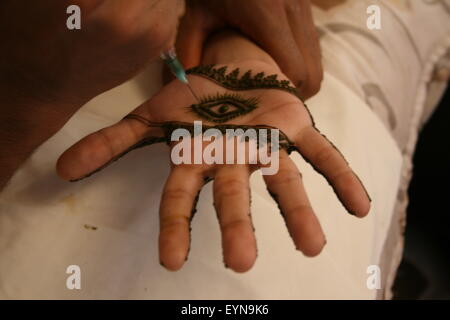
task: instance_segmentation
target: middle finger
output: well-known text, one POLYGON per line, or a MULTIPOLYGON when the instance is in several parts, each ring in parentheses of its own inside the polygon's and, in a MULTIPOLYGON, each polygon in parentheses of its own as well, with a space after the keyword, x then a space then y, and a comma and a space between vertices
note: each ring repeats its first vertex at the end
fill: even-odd
POLYGON ((254 234, 250 213, 250 189, 249 184, 250 170, 247 165, 224 165, 217 170, 214 180, 214 204, 218 217, 222 233, 222 240, 223 252, 225 264, 237 272, 244 272, 250 269, 253 265, 256 259, 256 240, 254 234))

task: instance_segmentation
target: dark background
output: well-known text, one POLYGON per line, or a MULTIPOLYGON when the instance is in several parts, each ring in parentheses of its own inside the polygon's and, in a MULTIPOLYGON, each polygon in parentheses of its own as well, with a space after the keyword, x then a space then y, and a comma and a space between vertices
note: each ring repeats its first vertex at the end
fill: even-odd
POLYGON ((446 95, 433 115, 420 134, 419 140, 414 158, 414 170, 409 192, 410 199, 407 216, 407 224, 405 236, 405 248, 403 260, 398 271, 397 278, 393 289, 395 299, 450 299, 450 212, 449 208, 450 196, 450 90, 447 90, 446 95))

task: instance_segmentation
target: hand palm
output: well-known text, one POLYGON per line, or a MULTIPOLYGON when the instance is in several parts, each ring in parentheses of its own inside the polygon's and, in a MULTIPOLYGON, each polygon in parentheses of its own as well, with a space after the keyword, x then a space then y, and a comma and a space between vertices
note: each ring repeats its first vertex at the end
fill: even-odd
MULTIPOLYGON (((173 270, 181 267, 189 249, 189 225, 193 215, 198 194, 205 182, 214 179, 214 202, 222 230, 224 258, 226 264, 236 271, 246 271, 252 266, 256 258, 256 246, 250 214, 249 176, 259 166, 243 164, 182 164, 173 166, 163 192, 160 208, 161 225, 160 238, 160 258, 166 267, 173 270)), ((350 212, 361 217, 367 215, 369 208, 369 200, 361 183, 342 156, 325 137, 316 130, 307 109, 297 97, 285 91, 274 89, 260 89, 240 91, 231 91, 208 79, 192 75, 190 82, 197 95, 201 97, 219 94, 237 94, 243 99, 258 98, 258 106, 249 112, 223 123, 241 126, 254 126, 263 125, 278 128, 295 144, 295 148, 329 181, 339 198, 350 212)), ((63 178, 71 180, 85 176, 131 149, 141 141, 156 136, 161 137, 161 128, 147 125, 175 122, 191 123, 201 119, 205 125, 213 126, 217 123, 203 119, 188 107, 197 102, 186 86, 177 81, 173 81, 160 90, 158 94, 132 112, 140 118, 127 118, 112 126, 95 133, 83 139, 64 153, 58 163, 58 171, 63 178)), ((274 175, 265 175, 264 179, 271 194, 278 203, 290 233, 298 249, 308 256, 318 255, 326 242, 319 223, 311 207, 302 184, 301 175, 285 150, 279 152, 279 171, 274 175)), ((267 74, 277 74, 280 79, 287 79, 275 67, 250 61, 229 68, 238 67, 242 69, 263 71, 267 74)))

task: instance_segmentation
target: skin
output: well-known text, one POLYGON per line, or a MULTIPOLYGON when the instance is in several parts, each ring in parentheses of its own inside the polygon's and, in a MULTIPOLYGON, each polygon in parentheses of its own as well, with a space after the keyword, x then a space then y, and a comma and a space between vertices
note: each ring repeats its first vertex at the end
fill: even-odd
MULTIPOLYGON (((0 6, 0 35, 3 49, 0 54, 0 149, 9 151, 0 155, 0 190, 2 190, 15 172, 34 150, 59 130, 81 106, 96 96, 123 83, 133 77, 150 61, 158 58, 161 51, 171 47, 175 41, 180 18, 185 10, 185 2, 181 0, 50 0, 29 1, 2 0, 0 6), (74 4, 80 6, 82 14, 82 30, 70 32, 66 27, 66 7, 74 4)), ((220 1, 192 0, 181 26, 177 44, 177 51, 182 61, 189 67, 201 61, 203 45, 210 34, 221 27, 230 26, 236 28, 260 45, 274 58, 293 82, 299 86, 303 97, 310 97, 319 90, 322 74, 319 44, 312 19, 310 4, 308 0, 226 0, 220 1)))
MULTIPOLYGON (((245 272, 252 267, 256 259, 256 242, 250 215, 250 193, 249 176, 260 166, 244 164, 210 164, 186 164, 176 165, 172 163, 171 172, 166 182, 160 203, 160 225, 159 248, 160 261, 168 270, 178 270, 183 266, 190 247, 189 222, 196 196, 204 184, 205 178, 213 178, 214 203, 221 229, 224 261, 228 267, 237 272, 245 272)), ((307 109, 297 97, 287 92, 274 89, 257 89, 238 92, 245 98, 259 98, 258 107, 251 112, 226 122, 239 125, 266 125, 279 128, 295 143, 303 157, 328 179, 339 198, 348 211, 360 218, 368 214, 370 207, 370 201, 361 183, 342 156, 314 127, 307 109)), ((263 177, 268 189, 275 197, 285 218, 288 230, 297 248, 306 256, 314 256, 320 253, 326 242, 323 231, 307 197, 299 170, 283 149, 279 154, 280 168, 277 174, 263 177)), ((65 180, 73 180, 87 175, 144 138, 158 135, 158 128, 150 127, 134 119, 124 119, 114 125, 101 130, 86 137, 66 151, 60 158, 57 165, 58 174, 65 180)), ((279 79, 287 79, 272 58, 259 47, 236 33, 226 32, 211 39, 207 45, 202 63, 225 65, 231 70, 236 68, 269 74, 277 74, 279 79)), ((164 87, 151 99, 131 112, 153 122, 178 121, 191 123, 200 118, 193 112, 186 112, 186 108, 197 102, 184 85, 178 81, 173 81, 164 87)), ((220 93, 234 93, 211 81, 197 75, 189 75, 190 84, 198 95, 203 96, 220 93)), ((206 120, 207 125, 215 124, 206 120)))
POLYGON ((79 108, 92 98, 130 79, 150 61, 158 58, 161 51, 169 47, 174 43, 179 20, 184 12, 184 0, 48 0, 30 1, 2 0, 0 6, 0 36, 4 50, 0 50, 0 149, 9 151, 1 153, 0 160, 0 191, 12 175, 37 147, 58 131, 79 108), (82 28, 78 31, 69 31, 66 26, 66 8, 73 4, 80 5, 82 14, 82 28))
POLYGON ((282 71, 293 83, 297 87, 304 98, 313 97, 319 90, 323 75, 319 40, 313 20, 311 9, 311 2, 307 0, 225 0, 218 1, 202 0, 190 1, 186 14, 181 23, 177 41, 180 59, 188 67, 193 67, 199 64, 202 57, 204 44, 208 37, 224 26, 230 26, 238 30, 265 50, 275 60, 282 71))

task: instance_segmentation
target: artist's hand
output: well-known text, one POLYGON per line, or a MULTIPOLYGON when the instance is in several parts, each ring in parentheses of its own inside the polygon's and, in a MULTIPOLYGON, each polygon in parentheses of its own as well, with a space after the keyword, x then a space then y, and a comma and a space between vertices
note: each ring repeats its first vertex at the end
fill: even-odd
POLYGON ((68 112, 73 114, 74 109, 101 93, 122 83, 134 76, 149 60, 156 59, 162 50, 174 44, 179 20, 184 11, 184 0, 74 0, 48 0, 30 1, 2 0, 0 14, 0 36, 3 48, 0 52, 0 92, 3 99, 5 94, 10 101, 20 101, 25 105, 27 113, 49 111, 36 109, 42 104, 51 105, 60 112, 69 106, 74 106, 68 112), (69 17, 65 10, 73 3, 81 7, 81 30, 69 30, 65 22, 69 17))
POLYGON ((32 1, 0 0, 0 37, 1 41, 0 62, 0 150, 7 150, 0 157, 0 190, 25 159, 43 142, 57 132, 72 115, 85 103, 97 95, 122 83, 134 76, 149 60, 156 59, 162 50, 174 43, 179 19, 184 10, 184 0, 36 0, 32 1), (68 30, 66 22, 69 16, 66 12, 68 7, 75 4, 81 7, 81 30, 68 30))
MULTIPOLYGON (((250 216, 249 185, 249 175, 260 166, 256 164, 203 164, 173 164, 163 192, 160 208, 160 232, 159 245, 161 262, 167 269, 176 270, 182 267, 190 245, 190 221, 198 193, 209 178, 214 179, 214 202, 221 228, 224 262, 235 271, 242 272, 251 268, 256 258, 256 244, 250 216)), ((238 98, 246 106, 246 99, 257 98, 258 102, 246 111, 223 123, 244 126, 266 125, 278 128, 293 142, 300 153, 320 172, 325 176, 348 211, 359 217, 367 215, 370 206, 369 199, 361 183, 342 156, 325 137, 316 130, 307 109, 295 95, 278 89, 262 89, 231 91, 208 79, 190 74, 189 79, 194 90, 201 98, 211 96, 211 103, 221 99, 216 95, 235 95, 227 98, 234 101, 238 98)), ((192 124, 196 120, 202 120, 204 125, 212 126, 218 124, 211 120, 223 117, 234 110, 232 104, 222 103, 210 109, 213 113, 207 116, 195 112, 191 105, 197 103, 185 85, 178 81, 172 81, 151 99, 130 113, 139 116, 142 120, 126 118, 114 125, 87 136, 68 150, 60 157, 57 167, 59 175, 66 180, 79 179, 100 168, 148 137, 161 137, 161 129, 158 124, 180 122, 192 124), (230 108, 221 108, 225 104, 230 108)), ((325 244, 325 238, 319 222, 313 211, 303 186, 301 176, 296 165, 282 149, 279 153, 279 169, 276 174, 263 176, 269 191, 280 206, 290 234, 297 248, 307 256, 318 255, 325 244)), ((239 66, 242 75, 248 70, 253 70, 253 75, 262 71, 267 75, 277 74, 279 79, 287 79, 275 66, 257 61, 249 61, 228 66, 228 72, 239 66)))
POLYGON ((180 58, 187 67, 192 67, 200 64, 203 45, 208 36, 218 29, 225 27, 234 27, 254 41, 273 57, 284 73, 298 88, 304 98, 308 98, 316 94, 319 90, 323 75, 320 47, 318 37, 311 12, 311 5, 309 0, 226 0, 219 1, 197 0, 191 1, 181 25, 177 43, 177 47, 180 58))

